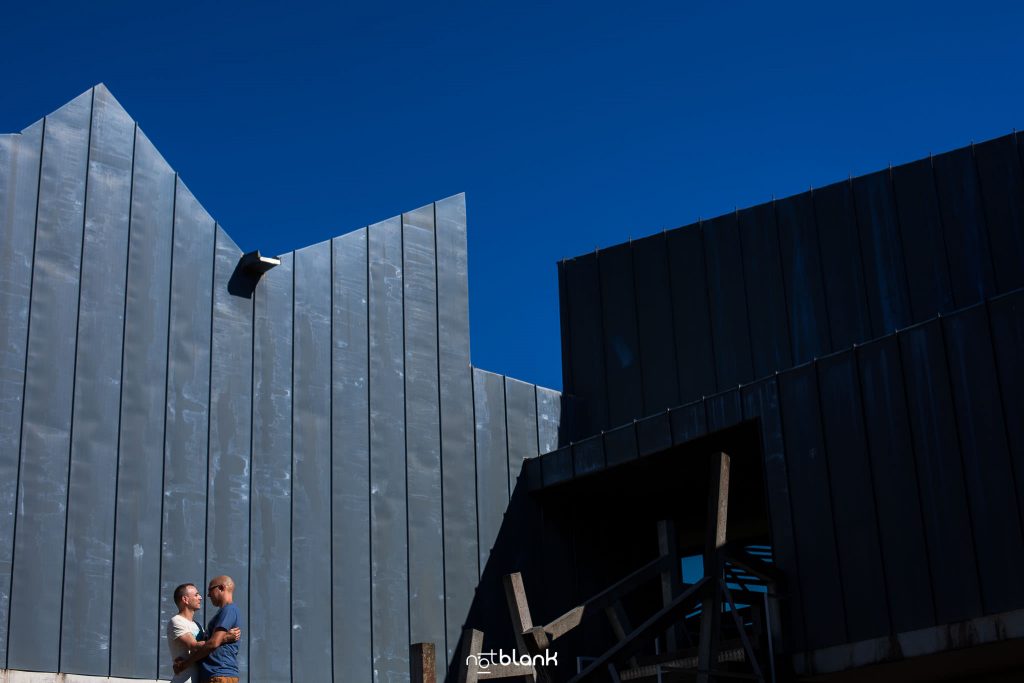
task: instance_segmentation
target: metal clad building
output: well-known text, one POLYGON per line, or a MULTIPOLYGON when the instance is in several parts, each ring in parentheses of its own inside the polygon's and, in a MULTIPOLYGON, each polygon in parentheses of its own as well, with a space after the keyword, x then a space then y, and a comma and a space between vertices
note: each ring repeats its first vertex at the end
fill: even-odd
POLYGON ((465 202, 459 195, 281 257, 281 263, 258 279, 239 268, 241 252, 102 84, 18 134, 0 136, 0 554, 0 669, 150 679, 171 677, 163 626, 176 610, 170 598, 174 585, 228 573, 246 624, 241 656, 248 681, 408 681, 410 641, 430 641, 452 654, 523 459, 558 446, 560 394, 470 367, 465 202))

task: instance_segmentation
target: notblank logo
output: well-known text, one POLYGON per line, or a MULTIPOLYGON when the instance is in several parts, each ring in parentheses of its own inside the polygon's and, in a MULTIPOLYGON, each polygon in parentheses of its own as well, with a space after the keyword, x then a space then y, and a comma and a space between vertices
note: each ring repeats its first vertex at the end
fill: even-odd
POLYGON ((517 665, 526 667, 535 666, 557 666, 557 652, 553 653, 546 649, 544 653, 535 655, 524 654, 519 655, 515 649, 508 653, 501 649, 470 655, 466 658, 466 667, 475 666, 480 675, 489 675, 487 669, 495 665, 500 666, 510 666, 517 665))

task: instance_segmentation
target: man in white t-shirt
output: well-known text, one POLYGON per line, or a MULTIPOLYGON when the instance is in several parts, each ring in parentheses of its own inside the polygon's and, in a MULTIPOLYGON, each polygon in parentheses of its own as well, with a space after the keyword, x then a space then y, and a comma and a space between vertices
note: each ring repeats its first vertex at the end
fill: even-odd
MULTIPOLYGON (((188 657, 189 653, 207 641, 207 635, 194 620, 195 613, 200 609, 203 597, 194 584, 180 584, 174 591, 174 601, 180 611, 171 618, 167 625, 167 639, 172 660, 188 657)), ((211 635, 209 644, 215 647, 228 643, 237 642, 240 638, 240 629, 235 628, 229 631, 219 631, 211 635)), ((173 676, 172 683, 197 683, 197 669, 194 665, 173 676)))

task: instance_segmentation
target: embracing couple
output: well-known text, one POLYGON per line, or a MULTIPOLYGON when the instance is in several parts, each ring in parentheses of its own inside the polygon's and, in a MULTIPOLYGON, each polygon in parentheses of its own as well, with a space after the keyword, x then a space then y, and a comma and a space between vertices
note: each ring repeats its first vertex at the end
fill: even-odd
POLYGON ((210 621, 206 630, 194 621, 194 615, 200 609, 203 597, 194 584, 181 584, 175 590, 173 596, 178 612, 167 624, 167 637, 175 673, 172 683, 239 683, 239 672, 237 663, 238 643, 241 634, 239 609, 233 604, 234 583, 229 576, 218 576, 210 581, 207 594, 213 604, 221 609, 210 621))

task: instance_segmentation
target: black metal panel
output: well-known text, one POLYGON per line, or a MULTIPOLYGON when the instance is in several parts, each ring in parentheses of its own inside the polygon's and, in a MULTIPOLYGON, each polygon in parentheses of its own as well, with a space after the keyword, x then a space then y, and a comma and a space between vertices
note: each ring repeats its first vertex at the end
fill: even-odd
POLYGON ((542 456, 542 482, 545 487, 573 478, 573 446, 566 446, 542 456))
POLYGON ((637 448, 640 456, 645 456, 671 448, 672 444, 672 427, 670 419, 671 412, 665 412, 643 419, 636 423, 637 439, 637 448))
POLYGON ((906 247, 904 253, 910 302, 914 320, 919 322, 934 317, 937 312, 949 312, 954 306, 941 218, 935 188, 931 159, 925 159, 895 167, 891 171, 902 238, 906 247))
POLYGON ((603 320, 608 420, 604 426, 615 427, 644 414, 642 377, 633 276, 631 243, 628 243, 600 251, 597 257, 599 267, 600 293, 603 320))
MULTIPOLYGON (((235 585, 234 598, 240 607, 249 603, 249 537, 252 412, 253 300, 244 286, 239 288, 246 294, 235 292, 236 271, 242 252, 221 227, 217 226, 214 274, 211 367, 208 488, 206 550, 207 580, 219 575, 231 576, 235 585)), ((248 649, 244 639, 240 644, 237 660, 241 670, 247 670, 248 649)))
POLYGON ((106 676, 110 667, 111 601, 108 592, 112 583, 115 502, 108 486, 118 478, 118 423, 111 417, 119 413, 121 393, 121 372, 134 138, 135 124, 103 86, 95 87, 86 188, 75 380, 68 501, 67 544, 65 548, 60 671, 106 676))
POLYGON ((589 255, 563 262, 562 272, 565 280, 569 333, 571 352, 568 358, 572 383, 565 389, 581 401, 581 410, 574 425, 574 436, 591 435, 608 425, 604 342, 605 334, 602 326, 598 261, 597 256, 589 255))
POLYGON ((856 178, 852 181, 855 200, 865 278, 865 288, 874 336, 882 336, 911 323, 911 313, 901 237, 892 188, 890 171, 886 170, 856 178))
POLYGON ((403 268, 405 339, 406 444, 408 505, 410 642, 433 642, 443 650, 445 644, 441 457, 438 376, 437 295, 433 204, 403 215, 403 268))
POLYGON ((538 437, 538 453, 543 454, 554 450, 560 445, 561 421, 561 393, 552 390, 536 386, 537 425, 538 437))
POLYGON ((603 438, 602 433, 572 444, 572 470, 575 476, 580 476, 586 474, 603 470, 606 466, 603 438))
MULTIPOLYGON (((1024 582, 1020 581, 1020 567, 1024 565, 1024 538, 1018 516, 1007 513, 1018 509, 999 388, 986 309, 982 304, 943 319, 947 345, 947 356, 971 518, 975 541, 983 607, 986 615, 1024 607, 1024 582)), ((1019 413, 1009 419, 1020 419, 1019 413)))
MULTIPOLYGON (((779 246, 788 312, 793 362, 798 365, 830 351, 829 312, 826 307, 825 288, 812 193, 804 193, 775 202, 778 225, 779 246)), ((850 253, 843 255, 849 261, 850 253)))
MULTIPOLYGON (((180 180, 176 185, 169 320, 165 425, 160 587, 160 632, 177 610, 172 596, 175 586, 187 582, 202 584, 205 574, 205 541, 207 494, 206 479, 195 474, 208 472, 207 454, 211 324, 215 223, 180 180)), ((160 676, 170 678, 173 674, 166 645, 161 643, 158 649, 160 676)), ((202 612, 196 621, 204 621, 202 612)))
POLYGON ((786 304, 786 295, 780 261, 779 240, 775 216, 775 201, 739 211, 739 229, 741 241, 745 279, 748 284, 747 291, 751 344, 755 377, 762 377, 792 365, 792 361, 786 304))
POLYGON ((989 240, 991 247, 995 281, 998 291, 1005 292, 1024 286, 1024 180, 1015 135, 1009 135, 976 145, 974 151, 980 182, 989 240))
POLYGON ((8 633, 8 667, 36 671, 59 671, 61 591, 63 579, 67 502, 67 485, 72 424, 72 405, 85 189, 92 94, 90 90, 46 118, 41 167, 25 378, 18 496, 9 621, 15 627, 8 633))
POLYGON ((720 430, 736 425, 742 420, 742 408, 739 390, 735 389, 710 397, 706 399, 707 424, 709 433, 720 430))
MULTIPOLYGON (((1009 448, 1014 469, 1018 506, 1024 508, 1024 421, 1016 417, 1024 414, 1024 382, 1020 382, 1024 374, 1024 289, 995 299, 989 305, 992 335, 1009 448)), ((1024 509, 1020 520, 1024 523, 1024 509)))
MULTIPOLYGON (((291 592, 292 677, 304 680, 330 680, 333 668, 331 634, 332 618, 330 601, 324 599, 332 589, 332 569, 328 553, 332 542, 329 521, 331 514, 331 328, 332 255, 329 241, 294 252, 293 429, 292 477, 292 530, 291 585, 302 589, 291 592)), ((404 477, 404 466, 397 476, 404 477)))
POLYGON ((845 181, 814 190, 813 197, 823 273, 829 274, 824 279, 824 289, 832 348, 837 350, 846 348, 872 337, 870 318, 866 296, 859 234, 851 182, 845 181))
POLYGON ((717 383, 720 390, 732 388, 753 378, 753 371, 744 279, 736 213, 725 215, 703 223, 704 247, 707 269, 707 278, 717 383))
POLYGON ((6 668, 8 615, 14 535, 26 352, 40 158, 44 123, 40 120, 18 135, 0 135, 0 320, 5 321, 0 327, 0 667, 6 668))
POLYGON ((605 454, 605 461, 607 466, 612 466, 638 458, 636 426, 633 422, 621 427, 605 432, 603 436, 603 446, 605 454))
POLYGON ((843 583, 845 611, 849 638, 854 642, 887 635, 889 631, 889 611, 877 519, 875 509, 872 473, 868 453, 855 355, 852 350, 820 360, 817 368, 824 433, 834 514, 833 518, 843 583))
POLYGON ((669 411, 673 443, 678 445, 707 434, 707 413, 705 401, 703 399, 669 411))
POLYGON ((503 376, 474 368, 474 405, 476 444, 476 480, 478 507, 479 549, 479 565, 482 574, 498 534, 509 498, 508 485, 508 461, 503 376))
POLYGON ((778 376, 778 386, 798 562, 803 611, 806 625, 806 647, 813 649, 845 642, 847 638, 842 584, 832 523, 833 509, 828 484, 830 479, 823 446, 819 414, 819 403, 814 366, 807 365, 778 376))
POLYGON ((514 491, 524 460, 536 457, 538 452, 537 407, 537 392, 534 386, 511 378, 505 378, 505 398, 508 448, 508 473, 509 495, 514 491))
POLYGON ((159 616, 161 503, 162 497, 164 413, 167 360, 167 338, 170 289, 175 175, 144 134, 136 128, 124 331, 121 404, 119 437, 123 452, 132 451, 118 464, 114 550, 113 585, 120 587, 112 596, 110 668, 111 676, 152 677, 157 676, 157 649, 162 646, 159 616))
POLYGON ((914 450, 917 458, 918 480, 931 563, 937 622, 942 623, 961 621, 980 615, 982 611, 976 567, 975 548, 965 490, 962 465, 957 440, 955 417, 940 326, 934 321, 907 331, 899 337, 904 371, 914 450))
MULTIPOLYGON (((924 531, 914 455, 902 375, 902 369, 896 337, 890 336, 857 349, 867 447, 871 461, 880 539, 884 561, 892 628, 897 633, 933 626, 935 622, 929 554, 924 531)), ((943 560, 932 555, 932 563, 943 560)))
MULTIPOLYGON (((252 414, 251 555, 252 568, 246 621, 250 626, 244 635, 249 639, 249 663, 246 679, 254 683, 276 683, 291 677, 291 642, 271 629, 261 627, 267 624, 287 624, 290 631, 291 592, 292 363, 293 319, 293 253, 280 256, 281 263, 262 276, 254 294, 254 316, 252 414)), ((359 595, 365 594, 369 579, 366 571, 359 595)), ((346 613, 354 613, 350 601, 346 601, 346 613)), ((357 661, 367 661, 365 648, 357 661)), ((361 527, 366 529, 366 515, 364 511, 361 527)), ((360 554, 361 562, 366 563, 366 554, 360 554)), ((348 474, 356 479, 356 471, 348 474)))
POLYGON ((784 442, 777 383, 774 377, 741 388, 744 419, 759 419, 766 497, 771 527, 773 560, 790 582, 788 589, 789 599, 784 602, 783 617, 792 641, 781 644, 785 651, 792 652, 805 650, 804 627, 796 544, 795 540, 786 462, 786 447, 784 442))
POLYGON ((372 676, 372 661, 366 654, 372 652, 371 631, 372 618, 369 586, 371 582, 369 425, 367 307, 367 231, 361 229, 333 240, 332 389, 332 527, 333 596, 341 596, 332 609, 333 633, 334 681, 369 680, 372 676))
POLYGON ((636 292, 636 307, 645 415, 679 404, 678 373, 676 362, 675 340, 672 322, 672 289, 669 268, 668 247, 665 232, 632 243, 633 251, 633 273, 636 292))
POLYGON ((676 349, 680 401, 686 403, 715 392, 718 386, 715 371, 715 360, 707 286, 707 276, 704 255, 703 232, 698 224, 671 231, 666 235, 668 251, 673 309, 673 325, 676 349))
POLYGON ((978 302, 995 293, 995 283, 986 227, 983 203, 971 148, 964 148, 933 157, 933 166, 949 262, 951 282, 956 307, 961 308, 978 302))
POLYGON ((470 607, 479 571, 478 564, 476 505, 476 487, 467 483, 475 481, 474 424, 469 344, 466 215, 465 199, 463 194, 438 202, 435 207, 438 284, 438 331, 441 342, 439 353, 439 368, 445 551, 445 580, 448 662, 452 658, 470 607))
POLYGON ((401 219, 395 218, 368 227, 369 350, 371 545, 371 584, 373 663, 375 674, 383 679, 404 677, 408 670, 408 577, 404 400, 404 358, 402 280, 401 219))

